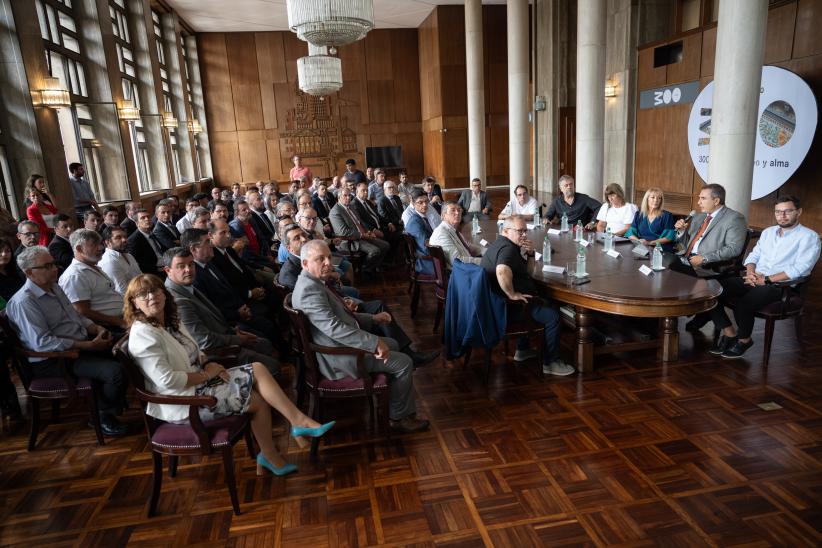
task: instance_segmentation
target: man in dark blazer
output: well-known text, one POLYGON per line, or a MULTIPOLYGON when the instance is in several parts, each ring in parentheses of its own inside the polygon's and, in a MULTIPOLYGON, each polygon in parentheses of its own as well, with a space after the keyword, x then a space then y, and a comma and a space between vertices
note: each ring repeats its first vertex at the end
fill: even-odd
POLYGON ((397 193, 397 186, 395 182, 391 180, 387 180, 384 184, 383 188, 384 196, 377 202, 377 209, 380 216, 386 221, 397 227, 401 232, 403 229, 402 214, 405 208, 400 198, 397 193))
POLYGON ((265 214, 265 205, 259 192, 251 191, 246 195, 251 214, 250 219, 252 226, 261 242, 265 241, 270 250, 277 229, 265 214))
POLYGON ((141 208, 141 203, 132 201, 127 203, 125 207, 125 214, 126 216, 124 220, 120 222, 120 226, 125 230, 126 230, 127 236, 131 236, 137 229, 136 218, 137 211, 141 208))
MULTIPOLYGON (((412 193, 412 211, 405 228, 406 233, 414 237, 416 245, 416 253, 418 257, 422 255, 427 255, 428 251, 425 242, 431 238, 433 230, 426 216, 428 207, 430 207, 426 193, 419 189, 415 189, 412 193)), ((434 270, 433 263, 429 260, 424 260, 417 258, 415 268, 418 273, 425 274, 433 274, 434 270)))
POLYGON ((329 216, 335 236, 357 239, 341 242, 339 248, 345 251, 362 251, 365 255, 363 267, 363 272, 374 272, 380 267, 385 257, 391 248, 389 243, 381 239, 373 232, 368 230, 351 205, 354 199, 349 188, 342 188, 338 195, 338 202, 332 209, 329 216))
POLYGON ((337 201, 334 195, 327 190, 327 185, 324 183, 320 183, 315 194, 312 196, 312 205, 321 220, 327 221, 331 210, 337 201))
POLYGON ((193 285, 196 271, 196 266, 190 251, 178 246, 166 252, 163 259, 167 276, 165 284, 175 301, 179 318, 201 350, 205 352, 222 347, 231 346, 239 346, 238 359, 240 363, 262 362, 274 376, 278 373, 280 368, 278 360, 272 357, 273 348, 269 341, 254 334, 232 327, 219 310, 206 296, 193 285))
POLYGON ((253 299, 261 298, 267 292, 257 280, 253 270, 236 252, 231 246, 232 237, 229 225, 225 220, 217 219, 210 223, 209 231, 214 247, 214 257, 212 262, 225 276, 234 288, 253 299))
POLYGON ((74 257, 73 250, 69 242, 69 235, 72 233, 73 221, 71 217, 62 213, 55 216, 55 235, 48 246, 48 250, 59 267, 61 272, 68 267, 74 257))
POLYGON ((471 181, 470 190, 466 190, 461 193, 458 203, 462 209, 463 213, 463 221, 470 219, 476 214, 478 220, 487 220, 492 210, 491 204, 487 197, 487 193, 481 189, 481 182, 479 178, 475 178, 471 181), (469 213, 469 209, 474 199, 478 200, 479 206, 479 211, 469 213))
POLYGON ((171 203, 166 199, 159 202, 155 209, 155 213, 157 222, 153 230, 154 234, 161 244, 163 248, 163 252, 170 248, 179 246, 180 235, 176 227, 172 221, 171 203))
POLYGON ((160 242, 151 229, 151 217, 145 209, 137 211, 137 230, 129 236, 127 243, 127 252, 134 257, 143 273, 154 274, 162 274, 162 255, 164 251, 160 242))
POLYGON ((392 250, 398 248, 402 238, 402 234, 399 226, 392 223, 380 215, 376 207, 372 204, 368 198, 368 185, 365 183, 359 183, 356 188, 356 197, 351 204, 352 209, 356 212, 360 219, 368 230, 373 232, 376 236, 386 241, 390 244, 392 250))
POLYGON ((440 185, 436 183, 433 177, 428 176, 423 179, 421 188, 428 196, 430 205, 436 210, 438 214, 441 212, 441 207, 444 200, 441 190, 440 185))

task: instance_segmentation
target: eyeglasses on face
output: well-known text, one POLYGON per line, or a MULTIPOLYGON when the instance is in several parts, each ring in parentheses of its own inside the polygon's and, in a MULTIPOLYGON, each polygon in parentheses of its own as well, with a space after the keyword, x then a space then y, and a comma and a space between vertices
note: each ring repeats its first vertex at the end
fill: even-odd
POLYGON ((135 295, 135 298, 139 300, 147 300, 150 298, 157 299, 164 291, 160 288, 156 288, 151 290, 145 290, 140 292, 135 295))
POLYGON ((513 228, 507 228, 506 230, 518 233, 520 235, 527 233, 528 229, 526 228, 519 229, 513 228))
POLYGON ((34 266, 29 269, 33 270, 37 270, 42 269, 49 270, 58 268, 57 264, 54 262, 50 262, 43 265, 38 266, 34 266))
POLYGON ((792 214, 798 210, 796 209, 775 209, 773 213, 777 216, 788 216, 792 214))

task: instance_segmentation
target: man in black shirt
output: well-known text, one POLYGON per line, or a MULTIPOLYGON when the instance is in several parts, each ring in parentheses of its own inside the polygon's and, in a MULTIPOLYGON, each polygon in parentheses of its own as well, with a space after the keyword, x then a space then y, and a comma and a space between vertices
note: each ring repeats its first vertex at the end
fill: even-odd
POLYGON ((559 219, 565 213, 568 217, 569 226, 575 225, 579 219, 586 226, 593 223, 601 206, 601 203, 585 194, 575 192, 575 180, 569 175, 562 175, 559 180, 558 185, 560 193, 550 204, 546 213, 545 218, 548 223, 552 223, 555 217, 559 219))
MULTIPOLYGON (((557 308, 535 295, 537 289, 528 272, 533 269, 533 258, 535 254, 533 244, 527 237, 526 220, 520 216, 511 216, 504 221, 502 233, 488 248, 480 265, 486 271, 492 290, 509 299, 508 315, 512 319, 521 319, 527 312, 534 321, 544 326, 543 374, 565 376, 574 373, 574 368, 559 358, 560 317, 557 308)), ((527 360, 536 356, 536 352, 529 349, 528 337, 522 337, 518 342, 514 360, 518 362, 527 360)))

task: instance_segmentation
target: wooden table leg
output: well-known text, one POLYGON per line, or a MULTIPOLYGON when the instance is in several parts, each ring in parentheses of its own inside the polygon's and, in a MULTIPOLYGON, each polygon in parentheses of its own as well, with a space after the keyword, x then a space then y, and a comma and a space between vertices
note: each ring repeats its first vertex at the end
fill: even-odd
POLYGON ((575 361, 578 372, 590 372, 593 368, 593 354, 594 347, 591 328, 592 319, 587 309, 577 306, 576 311, 575 320, 577 332, 577 341, 575 361))
POLYGON ((662 341, 662 362, 674 362, 678 360, 678 317, 666 317, 662 319, 662 330, 663 334, 662 341))

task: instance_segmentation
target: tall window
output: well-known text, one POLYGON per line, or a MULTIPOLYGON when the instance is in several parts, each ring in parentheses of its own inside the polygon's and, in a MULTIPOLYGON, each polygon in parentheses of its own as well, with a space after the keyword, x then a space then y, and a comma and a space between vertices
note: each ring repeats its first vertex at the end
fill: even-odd
MULTIPOLYGON (((189 66, 191 59, 186 42, 185 37, 180 35, 180 46, 183 57, 183 69, 185 77, 185 81, 187 102, 191 111, 189 117, 190 121, 198 120, 198 114, 200 110, 195 100, 191 78, 192 73, 189 66)), ((196 172, 200 178, 204 176, 200 157, 201 153, 201 147, 198 134, 192 132, 191 136, 195 152, 194 156, 196 164, 196 172)))
MULTIPOLYGON (((173 113, 173 108, 169 70, 167 63, 165 51, 166 43, 163 37, 162 26, 160 16, 156 11, 152 10, 152 14, 153 26, 158 53, 159 69, 161 82, 164 112, 173 113)), ((167 128, 170 148, 175 180, 177 184, 184 183, 183 178, 181 173, 179 156, 182 151, 178 145, 178 132, 181 128, 167 128)), ((173 55, 173 50, 168 53, 173 55)))

